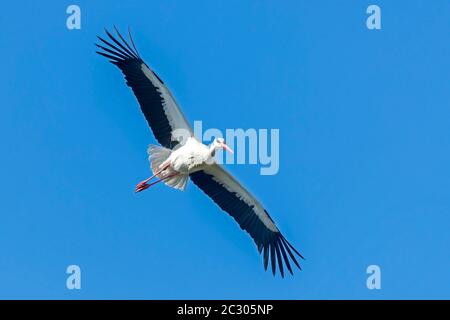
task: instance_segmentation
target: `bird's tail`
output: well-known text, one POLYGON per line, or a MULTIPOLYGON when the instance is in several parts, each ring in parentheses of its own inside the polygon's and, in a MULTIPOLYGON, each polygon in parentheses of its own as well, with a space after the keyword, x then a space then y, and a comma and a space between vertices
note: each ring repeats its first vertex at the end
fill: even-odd
MULTIPOLYGON (((166 161, 169 157, 172 151, 172 150, 160 146, 150 145, 147 151, 149 156, 150 165, 151 169, 154 174, 160 171, 164 166, 166 161)), ((182 174, 178 174, 173 177, 165 180, 164 181, 165 184, 173 188, 178 189, 183 191, 186 187, 188 175, 182 174)), ((161 172, 157 175, 160 179, 168 176, 169 175, 178 173, 169 167, 167 169, 161 172)))
POLYGON ((169 157, 172 151, 170 149, 158 146, 152 145, 150 145, 147 151, 148 152, 151 169, 154 174, 162 169, 163 165, 163 164, 169 157))

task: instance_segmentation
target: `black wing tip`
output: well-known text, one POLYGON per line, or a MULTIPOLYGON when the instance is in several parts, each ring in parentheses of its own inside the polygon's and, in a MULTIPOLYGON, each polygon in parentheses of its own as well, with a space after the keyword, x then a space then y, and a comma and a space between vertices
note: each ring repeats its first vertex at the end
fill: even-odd
POLYGON ((280 234, 281 237, 288 245, 302 260, 306 260, 303 255, 298 252, 289 242, 284 236, 280 234))
POLYGON ((273 276, 277 276, 276 275, 277 268, 280 274, 283 279, 285 274, 284 266, 287 270, 293 277, 294 273, 291 266, 290 261, 294 263, 301 272, 303 270, 297 260, 296 255, 305 261, 305 258, 286 240, 282 234, 278 232, 279 233, 274 233, 273 237, 266 242, 262 247, 258 246, 258 250, 261 254, 262 249, 264 249, 264 270, 267 271, 269 262, 270 259, 271 268, 273 276))
POLYGON ((117 37, 116 37, 109 32, 107 28, 104 28, 104 31, 111 42, 102 37, 97 35, 97 38, 101 43, 106 45, 106 47, 99 44, 95 43, 96 47, 97 47, 104 51, 95 51, 99 54, 106 57, 116 63, 133 60, 143 62, 138 53, 134 42, 131 37, 131 33, 129 30, 129 40, 127 41, 121 34, 118 28, 114 24, 114 30, 116 31, 117 37), (129 44, 130 41, 133 48, 129 44))

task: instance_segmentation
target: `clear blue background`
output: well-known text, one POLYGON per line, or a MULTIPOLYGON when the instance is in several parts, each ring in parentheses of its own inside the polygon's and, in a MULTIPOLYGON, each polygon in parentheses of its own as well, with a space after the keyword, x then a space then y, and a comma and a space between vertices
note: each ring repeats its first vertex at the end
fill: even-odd
POLYGON ((350 298, 450 298, 450 104, 450 3, 446 1, 375 1, 382 9, 382 31, 369 31, 366 27, 368 1, 131 1, 113 4, 109 1, 3 2, 1 21, 0 133, 1 141, 0 174, 0 298, 151 298, 265 298, 269 299, 350 298), (161 186, 137 195, 132 192, 136 183, 149 175, 146 148, 154 139, 119 71, 95 53, 95 37, 115 24, 125 31, 130 24, 140 53, 170 87, 190 121, 203 120, 204 127, 227 128, 280 128, 280 173, 274 176, 259 176, 259 166, 230 166, 230 170, 260 198, 288 239, 305 255, 304 270, 284 279, 266 273, 253 243, 240 227, 191 184, 184 193, 161 186), (69 31, 66 27, 66 7, 75 2, 82 10, 82 30, 69 31), (76 264, 82 268, 82 289, 70 291, 65 287, 67 265, 76 264), (382 290, 366 289, 366 268, 373 263, 382 268, 382 290))

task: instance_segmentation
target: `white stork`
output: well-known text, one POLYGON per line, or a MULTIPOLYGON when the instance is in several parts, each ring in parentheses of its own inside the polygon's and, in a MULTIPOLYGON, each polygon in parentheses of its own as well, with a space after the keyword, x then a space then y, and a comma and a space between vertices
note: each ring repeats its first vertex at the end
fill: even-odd
POLYGON ((292 275, 290 260, 301 270, 294 253, 303 259, 302 255, 287 241, 260 202, 221 166, 212 160, 217 149, 222 148, 228 151, 232 152, 222 138, 216 138, 208 147, 196 139, 190 126, 177 104, 173 96, 162 80, 150 68, 141 58, 129 32, 129 43, 125 40, 115 27, 118 39, 105 30, 109 40, 98 37, 102 44, 95 44, 102 50, 96 52, 107 58, 122 71, 125 77, 127 84, 133 91, 140 105, 142 111, 157 140, 162 146, 150 146, 148 150, 149 158, 153 175, 136 186, 136 192, 140 192, 161 181, 174 188, 184 190, 188 177, 222 209, 232 216, 243 230, 247 231, 256 244, 259 253, 263 252, 265 271, 270 257, 272 272, 275 276, 277 263, 280 273, 284 277, 284 264, 292 275), (183 140, 175 135, 174 131, 180 129, 190 134, 189 138, 183 140), (149 183, 153 179, 159 179, 153 182, 149 183))

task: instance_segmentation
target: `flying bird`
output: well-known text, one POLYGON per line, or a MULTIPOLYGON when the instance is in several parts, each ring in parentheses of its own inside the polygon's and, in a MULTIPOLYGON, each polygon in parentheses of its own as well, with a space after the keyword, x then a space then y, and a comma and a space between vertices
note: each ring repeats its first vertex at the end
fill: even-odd
POLYGON ((98 37, 99 41, 96 45, 100 50, 96 52, 105 57, 122 71, 128 85, 133 90, 142 111, 156 139, 162 146, 150 145, 148 152, 152 176, 144 180, 137 185, 135 191, 140 192, 158 183, 162 182, 175 189, 184 190, 189 179, 207 195, 223 210, 233 217, 240 226, 244 230, 253 238, 259 252, 263 254, 264 269, 268 270, 269 258, 273 275, 276 274, 277 266, 282 277, 284 277, 284 265, 292 275, 291 261, 301 270, 296 256, 305 259, 284 237, 268 213, 257 199, 230 174, 220 165, 213 161, 216 150, 223 149, 229 152, 233 152, 226 144, 223 138, 215 138, 210 145, 205 145, 194 136, 192 129, 179 107, 174 97, 162 80, 140 57, 130 33, 128 31, 128 42, 115 27, 116 37, 106 30, 107 38, 98 37), (184 136, 176 133, 185 132, 184 136))

